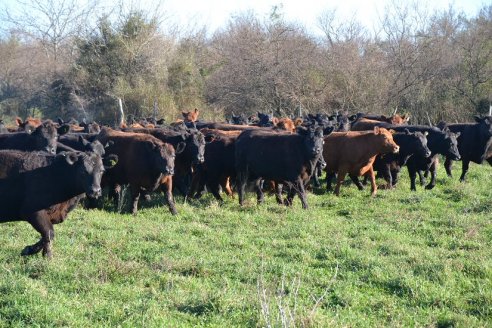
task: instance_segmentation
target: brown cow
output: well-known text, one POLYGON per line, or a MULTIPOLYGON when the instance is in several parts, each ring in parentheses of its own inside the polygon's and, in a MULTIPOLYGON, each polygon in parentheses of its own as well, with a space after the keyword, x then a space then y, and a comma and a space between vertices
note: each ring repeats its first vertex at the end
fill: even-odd
POLYGON ((294 121, 292 119, 288 118, 279 118, 281 119, 276 118, 272 118, 272 122, 274 126, 278 129, 284 130, 289 132, 294 133, 296 132, 296 128, 301 125, 303 121, 299 118, 294 121))
POLYGON ((18 127, 18 131, 25 131, 30 132, 32 131, 42 124, 42 120, 38 118, 29 117, 24 121, 22 121, 22 119, 18 117, 16 117, 15 122, 18 127))
POLYGON ((96 139, 105 144, 112 141, 106 150, 106 154, 114 154, 118 156, 118 162, 116 166, 110 170, 106 171, 102 179, 102 186, 109 186, 116 195, 115 201, 119 203, 119 186, 126 184, 130 185, 132 197, 132 213, 136 214, 138 206, 138 201, 142 191, 153 191, 164 185, 165 192, 169 208, 172 214, 177 214, 172 193, 172 176, 174 172, 175 149, 172 146, 148 134, 140 133, 133 133, 117 131, 105 128, 101 132, 96 139))
POLYGON ((194 110, 195 111, 182 112, 183 120, 186 123, 196 122, 198 119, 199 111, 196 107, 194 110))
POLYGON ((329 190, 331 186, 331 179, 336 172, 337 176, 337 183, 334 194, 339 195, 341 183, 344 181, 346 175, 359 176, 367 175, 371 180, 371 193, 373 197, 377 193, 377 188, 373 168, 373 162, 378 154, 391 153, 397 153, 400 147, 394 143, 391 132, 383 128, 375 127, 373 131, 353 132, 335 132, 324 138, 323 155, 326 162, 327 184, 329 190))

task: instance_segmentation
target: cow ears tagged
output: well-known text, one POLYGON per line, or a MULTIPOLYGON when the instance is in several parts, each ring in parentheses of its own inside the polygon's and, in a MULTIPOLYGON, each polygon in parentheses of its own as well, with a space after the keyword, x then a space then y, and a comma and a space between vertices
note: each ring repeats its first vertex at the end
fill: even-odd
POLYGON ((113 167, 117 164, 118 160, 118 156, 114 154, 110 154, 110 155, 104 157, 103 160, 103 164, 105 169, 109 169, 113 167))
POLYGON ((181 142, 177 145, 175 153, 178 154, 182 153, 184 150, 186 146, 186 143, 185 142, 181 142))

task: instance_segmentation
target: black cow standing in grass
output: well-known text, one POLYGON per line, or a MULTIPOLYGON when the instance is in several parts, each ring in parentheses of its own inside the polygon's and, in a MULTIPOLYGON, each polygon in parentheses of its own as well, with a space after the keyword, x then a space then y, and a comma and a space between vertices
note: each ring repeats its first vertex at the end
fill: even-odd
POLYGON ((322 128, 299 128, 297 133, 293 134, 253 130, 245 131, 238 136, 235 146, 235 162, 237 178, 237 186, 239 197, 239 204, 244 205, 245 189, 248 180, 257 181, 256 189, 259 204, 263 199, 263 193, 261 189, 261 179, 274 181, 285 185, 289 188, 288 201, 292 200, 293 196, 297 193, 301 200, 304 209, 308 207, 304 185, 309 180, 322 153, 323 145, 323 133, 322 128))
MULTIPOLYGON (((447 129, 442 130, 435 127, 406 125, 389 125, 390 128, 398 132, 403 132, 407 129, 411 132, 419 132, 423 133, 427 132, 428 147, 431 151, 431 156, 427 157, 416 155, 409 158, 407 162, 407 166, 411 181, 411 190, 416 190, 415 180, 418 173, 423 186, 424 183, 423 172, 431 172, 431 180, 425 188, 429 190, 434 188, 436 183, 437 169, 437 160, 439 154, 450 158, 453 160, 460 160, 460 155, 457 144, 457 139, 461 133, 454 133, 447 129)), ((385 128, 387 125, 383 125, 385 128)))
MULTIPOLYGON (((450 131, 460 134, 457 140, 458 142, 458 149, 461 156, 462 164, 462 173, 460 177, 460 181, 465 181, 465 177, 468 170, 470 162, 481 164, 487 157, 487 153, 492 142, 492 116, 481 117, 475 116, 476 123, 468 123, 450 124, 440 123, 439 126, 443 128, 447 127, 450 131)), ((448 176, 453 176, 451 171, 453 158, 447 156, 444 165, 448 176)))
POLYGON ((57 128, 53 121, 47 120, 37 127, 31 132, 17 132, 0 134, 0 149, 13 149, 27 151, 43 150, 53 154, 56 152, 57 144, 57 137, 68 132, 70 127, 67 125, 57 128))
MULTIPOLYGON (((425 158, 430 157, 432 153, 427 144, 427 138, 428 132, 410 132, 407 128, 403 132, 393 133, 393 141, 400 147, 398 153, 390 153, 383 155, 385 156, 378 155, 373 165, 373 169, 379 173, 385 179, 387 183, 385 187, 388 189, 393 188, 396 184, 398 180, 398 175, 402 168, 412 156, 416 155, 425 158)), ((358 181, 358 177, 352 176, 351 177, 353 181, 358 181)), ((363 187, 358 184, 356 185, 361 189, 363 187)), ((365 184, 368 178, 366 176, 364 182, 365 184)))
POLYGON ((101 179, 104 169, 101 156, 93 153, 71 152, 55 155, 42 152, 23 153, 18 151, 4 150, 0 152, 0 172, 4 175, 0 180, 0 198, 2 202, 0 209, 0 222, 19 221, 28 221, 41 235, 41 239, 36 243, 27 247, 22 251, 22 255, 29 255, 37 253, 42 250, 44 256, 51 257, 51 243, 54 237, 54 231, 53 224, 61 223, 82 197, 84 193, 91 197, 96 198, 101 195, 101 179))

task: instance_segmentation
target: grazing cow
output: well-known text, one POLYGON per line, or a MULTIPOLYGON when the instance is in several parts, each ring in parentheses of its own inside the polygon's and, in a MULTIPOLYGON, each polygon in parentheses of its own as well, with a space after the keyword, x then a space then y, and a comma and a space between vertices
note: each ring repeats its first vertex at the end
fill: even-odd
POLYGON ((53 154, 56 152, 57 142, 57 137, 68 132, 68 126, 63 126, 57 129, 53 121, 47 120, 37 127, 30 133, 24 132, 19 132, 3 134, 0 134, 0 149, 14 149, 27 151, 42 150, 53 154))
POLYGON ((113 169, 107 171, 103 177, 102 182, 102 186, 109 186, 111 191, 115 197, 115 205, 118 206, 120 196, 119 189, 120 185, 129 184, 130 186, 132 200, 131 211, 135 215, 137 212, 139 198, 142 192, 151 192, 164 185, 167 200, 169 208, 172 214, 177 214, 172 193, 172 176, 174 172, 175 149, 170 145, 165 143, 151 135, 140 133, 123 132, 104 128, 96 138, 103 144, 110 143, 106 151, 109 154, 114 154, 118 156, 118 162, 113 169))
POLYGON ((378 154, 395 153, 399 152, 399 147, 394 141, 391 132, 383 128, 375 127, 373 131, 345 132, 335 132, 324 138, 323 156, 326 162, 327 182, 327 189, 331 190, 331 181, 335 174, 337 174, 337 183, 334 194, 339 195, 341 185, 348 173, 352 177, 356 177, 366 175, 371 179, 371 193, 373 197, 376 194, 377 190, 373 168, 373 162, 378 154))
MULTIPOLYGON (((440 123, 439 126, 443 128, 448 127, 451 132, 460 133, 459 137, 457 139, 459 152, 461 156, 462 164, 462 173, 460 177, 460 181, 465 181, 465 177, 468 170, 470 162, 481 164, 487 157, 487 152, 492 142, 492 117, 488 116, 484 117, 475 116, 476 123, 468 123, 450 124, 440 123)), ((447 156, 444 165, 448 176, 452 176, 451 167, 452 169, 452 159, 447 156)))
POLYGON ((204 138, 211 141, 205 145, 205 161, 197 166, 193 176, 192 185, 188 194, 188 197, 197 199, 201 197, 204 191, 204 187, 207 186, 207 188, 219 202, 223 202, 220 192, 220 186, 225 191, 228 196, 232 196, 233 192, 230 186, 230 181, 234 181, 236 176, 235 171, 235 142, 241 131, 237 131, 234 135, 231 133, 223 134, 219 131, 207 130, 204 138))
POLYGON ((244 200, 246 183, 250 180, 257 181, 257 192, 258 202, 261 203, 263 195, 259 181, 261 178, 283 184, 290 188, 288 200, 292 200, 296 192, 300 197, 304 210, 308 207, 304 185, 310 178, 314 171, 315 165, 322 153, 323 135, 321 128, 311 127, 307 129, 299 128, 296 134, 279 133, 257 130, 250 130, 242 132, 237 138, 235 146, 235 163, 237 178, 237 185, 239 197, 239 204, 243 206, 244 200))
POLYGON ((24 248, 21 255, 29 255, 37 253, 42 250, 44 256, 51 257, 51 243, 54 237, 53 224, 61 223, 82 197, 84 193, 91 197, 99 197, 101 193, 100 183, 104 168, 100 155, 90 153, 72 152, 56 155, 51 155, 43 152, 29 153, 7 150, 2 150, 0 154, 0 171, 3 177, 0 181, 0 197, 2 201, 0 208, 0 222, 17 221, 28 221, 41 235, 41 239, 36 243, 24 248))
MULTIPOLYGON (((387 183, 385 187, 388 189, 393 188, 397 182, 399 173, 410 157, 414 155, 420 156, 424 158, 431 156, 431 152, 427 145, 427 138, 428 132, 420 133, 422 132, 411 132, 407 129, 403 132, 398 132, 393 134, 393 139, 400 148, 398 154, 385 154, 384 156, 378 155, 373 165, 373 170, 381 174, 387 183)), ((351 177, 353 181, 357 180, 357 177, 351 177)), ((357 186, 361 189, 360 185, 357 186)))

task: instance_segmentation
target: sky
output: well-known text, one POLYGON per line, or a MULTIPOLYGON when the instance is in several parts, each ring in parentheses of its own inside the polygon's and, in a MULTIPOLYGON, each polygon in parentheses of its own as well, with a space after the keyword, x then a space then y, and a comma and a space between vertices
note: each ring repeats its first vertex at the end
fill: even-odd
MULTIPOLYGON (((383 15, 385 6, 392 0, 282 0, 164 0, 163 6, 167 12, 171 14, 184 25, 196 22, 206 25, 211 32, 225 25, 234 14, 252 9, 260 17, 267 16, 275 5, 280 5, 286 20, 299 22, 306 26, 312 32, 317 29, 317 18, 323 11, 336 9, 337 17, 344 18, 351 18, 354 14, 358 21, 368 28, 372 28, 374 24, 378 22, 378 18, 383 15)), ((467 16, 475 16, 485 4, 490 4, 490 1, 480 0, 418 0, 419 6, 428 7, 430 11, 439 10, 447 10, 452 3, 455 10, 464 11, 467 16)), ((401 3, 410 2, 405 0, 395 1, 401 3)))
MULTIPOLYGON (((251 10, 261 17, 267 17, 274 6, 280 6, 285 19, 290 22, 295 21, 304 25, 312 34, 322 33, 317 26, 317 19, 323 11, 336 9, 336 17, 340 19, 349 19, 355 15, 356 19, 369 29, 375 26, 384 13, 384 8, 392 1, 402 4, 409 3, 410 0, 275 0, 120 0, 126 3, 137 3, 140 8, 150 10, 155 9, 157 1, 161 3, 161 9, 170 20, 183 28, 206 26, 209 32, 213 32, 219 28, 224 27, 231 18, 239 13, 251 10)), ((485 4, 491 4, 491 0, 416 0, 420 7, 429 9, 429 11, 446 10, 452 4, 455 10, 462 11, 468 16, 475 16, 485 4)), ((0 7, 6 6, 13 7, 20 0, 0 0, 0 7)), ((99 0, 109 6, 116 4, 119 0, 99 0)), ((39 0, 26 0, 30 2, 39 0)), ((44 1, 54 1, 52 0, 40 0, 44 1)))

